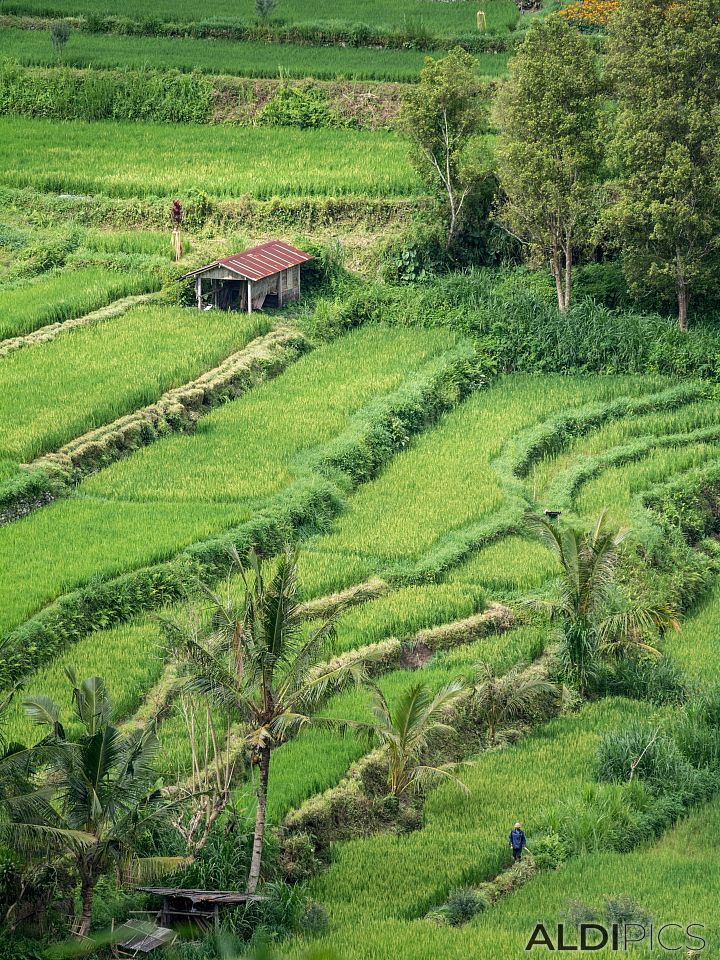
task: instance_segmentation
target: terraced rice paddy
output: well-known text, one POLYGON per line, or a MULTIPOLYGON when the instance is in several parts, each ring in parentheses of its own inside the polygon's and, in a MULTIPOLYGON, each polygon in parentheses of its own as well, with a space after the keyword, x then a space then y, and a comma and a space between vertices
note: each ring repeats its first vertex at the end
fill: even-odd
POLYGON ((59 124, 51 121, 0 117, 0 183, 14 187, 29 186, 42 191, 78 194, 99 194, 115 197, 171 197, 201 192, 215 198, 249 196, 259 198, 298 196, 414 196, 423 193, 418 177, 411 168, 405 142, 393 132, 324 129, 308 130, 285 129, 280 141, 272 128, 213 127, 188 125, 69 121, 59 124), (302 180, 297 177, 297 170, 303 170, 302 180))
MULTIPOLYGON (((573 795, 579 795, 588 781, 599 738, 606 731, 621 725, 648 709, 622 701, 602 701, 572 716, 552 721, 516 745, 512 751, 486 752, 460 774, 470 791, 467 795, 453 785, 444 785, 432 792, 426 804, 423 829, 404 835, 380 835, 338 845, 332 866, 313 885, 313 892, 330 908, 331 930, 321 944, 350 960, 369 960, 385 951, 398 952, 412 960, 441 956, 454 958, 467 957, 467 932, 432 926, 422 919, 430 908, 443 902, 451 890, 471 885, 496 875, 508 862, 509 852, 506 848, 507 825, 521 819, 531 841, 533 828, 554 807, 573 795)), ((286 953, 293 957, 302 955, 299 948, 286 953)))
MULTIPOLYGON (((413 27, 442 35, 473 32, 476 28, 476 8, 467 0, 440 7, 431 0, 400 0, 391 6, 382 0, 341 0, 330 9, 320 11, 313 0, 288 0, 282 11, 282 19, 292 24, 315 24, 319 20, 334 25, 368 24, 380 29, 406 30, 413 27)), ((41 15, 98 14, 98 4, 91 0, 1 0, 0 13, 32 13, 41 15)), ((176 22, 204 20, 205 12, 193 0, 157 0, 152 9, 152 17, 176 22)), ((485 8, 489 29, 500 31, 512 28, 518 19, 518 11, 512 0, 486 0, 485 8)), ((254 23, 256 18, 254 4, 249 0, 220 0, 211 10, 214 20, 237 20, 254 23)), ((102 13, 145 19, 150 15, 147 6, 140 0, 130 0, 122 4, 115 0, 104 0, 102 13)))
POLYGON ((147 292, 159 286, 157 278, 143 273, 122 273, 118 271, 96 267, 87 267, 80 269, 55 272, 5 288, 0 294, 2 306, 0 313, 0 341, 5 339, 30 333, 45 325, 75 318, 99 308, 114 300, 134 294, 147 292))
MULTIPOLYGON (((701 947, 700 941, 688 939, 684 928, 691 923, 703 924, 690 931, 706 940, 704 951, 711 957, 720 950, 720 929, 715 912, 715 891, 717 883, 718 845, 717 839, 720 826, 720 801, 714 800, 689 816, 655 843, 628 854, 607 853, 594 855, 568 864, 561 870, 548 873, 503 901, 487 915, 479 918, 450 938, 451 942, 461 944, 467 953, 500 960, 509 954, 520 956, 536 921, 545 920, 553 930, 558 917, 567 910, 569 902, 579 900, 597 909, 608 896, 629 897, 651 915, 657 931, 665 924, 679 923, 683 929, 669 927, 664 933, 664 942, 682 957, 681 947, 701 947), (698 845, 697 838, 707 836, 707 844, 698 845)), ((593 956, 607 958, 618 955, 606 950, 593 951, 593 956)))
POLYGON ((593 377, 584 378, 513 376, 476 395, 446 417, 441 425, 398 456, 377 482, 359 491, 330 534, 310 543, 302 568, 305 578, 316 588, 329 591, 347 585, 345 568, 339 561, 349 555, 353 571, 363 567, 354 558, 371 558, 375 568, 367 571, 377 573, 396 564, 420 558, 444 535, 498 512, 505 503, 501 480, 493 465, 508 439, 520 429, 562 408, 623 395, 626 389, 630 394, 641 393, 659 384, 654 380, 593 377), (313 577, 312 566, 319 564, 317 577, 313 577), (440 498, 432 491, 444 491, 440 498))
POLYGON ((1 357, 3 381, 12 388, 0 395, 0 457, 16 462, 27 462, 84 433, 157 400, 166 390, 193 380, 232 353, 242 349, 251 339, 267 331, 268 323, 264 319, 238 314, 227 316, 212 311, 199 318, 183 308, 149 305, 135 308, 125 315, 88 327, 81 327, 51 342, 1 357))
MULTIPOLYGON (((65 66, 105 68, 126 67, 140 69, 151 63, 153 67, 257 78, 282 76, 300 79, 310 77, 322 80, 341 78, 345 80, 415 82, 428 54, 419 50, 374 49, 359 47, 337 47, 196 39, 155 37, 149 38, 83 33, 76 33, 62 55, 65 66)), ((26 65, 56 66, 58 59, 43 32, 7 28, 0 31, 0 54, 26 65)), ((480 75, 493 78, 506 74, 508 54, 478 54, 480 75)))
POLYGON ((3 630, 17 624, 42 604, 93 575, 108 575, 172 555, 184 546, 246 520, 264 500, 299 476, 302 470, 301 456, 339 433, 350 417, 373 397, 398 387, 410 369, 448 348, 453 338, 445 331, 429 331, 420 335, 378 327, 360 331, 300 359, 284 376, 219 409, 204 418, 195 436, 178 435, 141 451, 85 482, 78 493, 12 525, 0 528, 0 556, 3 569, 15 571, 0 584, 0 624, 3 630), (25 555, 28 540, 37 545, 30 558, 25 555))

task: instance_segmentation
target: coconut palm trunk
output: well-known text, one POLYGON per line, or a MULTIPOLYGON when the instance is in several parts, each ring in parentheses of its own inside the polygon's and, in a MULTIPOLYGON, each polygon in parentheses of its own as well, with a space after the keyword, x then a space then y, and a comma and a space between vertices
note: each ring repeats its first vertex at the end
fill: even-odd
POLYGON ((271 750, 270 746, 264 746, 260 752, 260 769, 256 818, 251 862, 247 885, 247 894, 255 894, 260 876, 265 828, 267 803, 267 796, 271 750))
POLYGON ((90 931, 92 915, 92 909, 97 878, 93 876, 92 872, 84 872, 81 877, 81 911, 80 918, 76 933, 78 937, 87 937, 90 931))

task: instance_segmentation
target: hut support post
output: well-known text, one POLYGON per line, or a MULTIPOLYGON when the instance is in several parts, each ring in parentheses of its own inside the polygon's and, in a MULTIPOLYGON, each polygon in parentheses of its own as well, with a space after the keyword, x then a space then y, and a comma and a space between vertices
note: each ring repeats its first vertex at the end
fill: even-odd
POLYGON ((285 271, 280 271, 278 278, 278 291, 277 295, 278 303, 278 307, 282 309, 283 303, 283 278, 285 275, 285 271))
POLYGON ((248 314, 252 314, 252 285, 250 279, 247 282, 247 292, 248 310, 248 314))
POLYGON ((202 280, 199 274, 195 279, 195 293, 197 305, 197 309, 202 309, 202 280))

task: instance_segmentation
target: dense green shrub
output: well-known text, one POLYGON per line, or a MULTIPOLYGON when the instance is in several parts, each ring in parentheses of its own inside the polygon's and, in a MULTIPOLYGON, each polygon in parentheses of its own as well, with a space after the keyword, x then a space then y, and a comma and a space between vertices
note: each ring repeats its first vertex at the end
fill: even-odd
POLYGON ((353 121, 332 108, 325 90, 316 83, 310 80, 297 84, 283 82, 272 97, 257 115, 256 122, 261 125, 274 126, 292 126, 304 129, 324 127, 336 128, 354 126, 353 121))
POLYGON ((476 915, 484 910, 489 906, 489 902, 475 890, 470 888, 453 891, 444 905, 443 911, 447 917, 449 923, 453 926, 458 926, 468 922, 476 915))
POLYGON ((632 699, 639 699, 660 705, 665 704, 679 704, 684 702, 688 695, 687 683, 681 669, 673 659, 667 656, 657 658, 653 655, 643 656, 632 656, 628 655, 614 662, 602 664, 593 685, 593 691, 601 695, 622 696, 632 699))
POLYGON ((212 90, 211 82, 199 73, 187 74, 177 71, 135 70, 113 71, 58 69, 41 70, 23 67, 11 61, 0 64, 0 115, 10 114, 66 120, 111 120, 206 123, 210 115, 212 90))

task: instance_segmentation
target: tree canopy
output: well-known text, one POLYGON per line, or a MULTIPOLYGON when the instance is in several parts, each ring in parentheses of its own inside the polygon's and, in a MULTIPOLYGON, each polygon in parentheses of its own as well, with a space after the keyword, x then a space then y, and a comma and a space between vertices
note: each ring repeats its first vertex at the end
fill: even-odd
POLYGON ((585 38, 561 17, 551 17, 544 21, 535 21, 510 64, 510 78, 499 93, 496 106, 496 118, 500 133, 497 149, 498 176, 504 198, 499 213, 499 222, 525 245, 532 261, 549 264, 555 281, 559 309, 565 312, 571 301, 573 254, 588 242, 597 214, 597 187, 601 157, 601 83, 593 51, 585 38))
POLYGON ((720 200, 719 155, 720 115, 717 105, 717 79, 720 74, 720 0, 625 0, 612 21, 608 54, 608 68, 617 104, 617 114, 608 157, 618 190, 610 214, 621 244, 625 272, 632 291, 642 294, 648 287, 677 300, 678 322, 682 331, 688 328, 688 308, 691 295, 706 288, 717 260, 720 232, 720 200))

